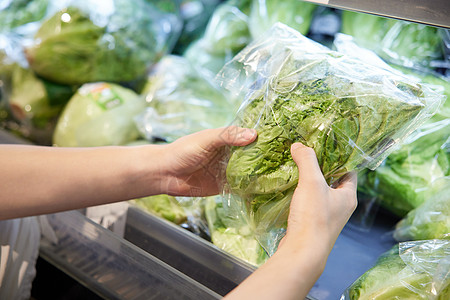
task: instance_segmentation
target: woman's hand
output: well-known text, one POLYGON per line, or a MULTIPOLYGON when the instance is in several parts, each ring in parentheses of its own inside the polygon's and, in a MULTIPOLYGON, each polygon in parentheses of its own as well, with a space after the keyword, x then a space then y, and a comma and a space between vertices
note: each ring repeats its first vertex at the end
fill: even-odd
POLYGON ((255 140, 257 136, 256 130, 252 129, 247 129, 234 126, 221 128, 204 130, 200 132, 183 137, 168 145, 163 150, 164 156, 162 160, 163 167, 161 169, 164 173, 161 190, 170 195, 183 196, 205 196, 214 195, 219 193, 219 187, 218 182, 221 169, 220 163, 224 156, 226 147, 229 146, 244 146, 249 144, 255 140))

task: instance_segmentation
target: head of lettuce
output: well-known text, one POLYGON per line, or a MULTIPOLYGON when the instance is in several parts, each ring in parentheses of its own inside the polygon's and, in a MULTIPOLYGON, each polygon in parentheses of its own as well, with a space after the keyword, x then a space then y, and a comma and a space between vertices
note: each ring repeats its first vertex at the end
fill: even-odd
POLYGON ((161 12, 148 1, 142 0, 131 1, 117 0, 102 1, 101 3, 86 0, 75 2, 69 2, 69 6, 57 12, 43 23, 35 36, 33 45, 26 49, 26 55, 31 68, 40 76, 51 81, 63 84, 82 84, 88 82, 102 81, 117 82, 129 82, 144 76, 148 68, 164 54, 173 45, 173 37, 177 35, 179 28, 178 19, 173 15, 161 12))

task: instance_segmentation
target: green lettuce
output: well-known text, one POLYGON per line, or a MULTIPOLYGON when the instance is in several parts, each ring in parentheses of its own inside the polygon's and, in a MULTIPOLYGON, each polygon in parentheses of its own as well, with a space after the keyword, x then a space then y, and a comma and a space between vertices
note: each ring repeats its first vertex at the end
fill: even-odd
POLYGON ((430 61, 443 58, 442 50, 442 39, 438 28, 431 26, 386 18, 363 13, 359 13, 348 11, 343 11, 341 32, 353 36, 356 42, 361 46, 374 51, 382 58, 390 62, 409 67, 414 66, 425 68, 430 68, 430 61))
POLYGON ((44 22, 34 37, 35 44, 26 49, 27 59, 32 69, 42 77, 55 82, 65 84, 80 84, 99 81, 126 82, 136 80, 146 75, 148 68, 160 58, 173 44, 172 40, 178 29, 179 25, 177 19, 172 23, 172 16, 159 12, 150 2, 143 0, 132 1, 116 0, 107 1, 112 6, 113 12, 107 9, 97 10, 86 7, 70 6, 60 11, 44 22), (170 30, 161 30, 164 26, 170 30))
POLYGON ((232 83, 240 81, 235 79, 241 67, 248 81, 242 83, 245 100, 238 114, 235 124, 244 127, 255 128, 259 134, 257 140, 246 147, 232 147, 226 170, 227 184, 224 189, 230 190, 235 200, 243 203, 243 210, 249 217, 257 235, 263 238, 259 240, 270 254, 273 249, 273 232, 283 232, 286 225, 290 199, 298 181, 298 170, 290 154, 290 146, 295 142, 301 142, 315 150, 319 165, 328 183, 334 185, 346 173, 364 168, 377 166, 389 148, 403 138, 428 117, 428 105, 440 101, 440 97, 426 87, 397 75, 331 51, 321 46, 280 24, 269 33, 268 39, 277 35, 278 39, 266 44, 266 38, 248 47, 228 65, 232 70, 224 70, 220 75, 233 74, 232 83), (249 67, 264 66, 258 75, 251 74, 249 67))
POLYGON ((221 197, 209 197, 206 199, 205 210, 205 216, 207 221, 211 239, 214 244, 219 248, 255 266, 258 266, 264 263, 268 258, 268 256, 255 238, 248 224, 241 219, 232 218, 227 212, 223 205, 221 197))
POLYGON ((433 184, 431 195, 426 201, 416 208, 408 213, 401 221, 397 223, 393 236, 398 241, 418 240, 437 239, 442 239, 446 238, 450 239, 450 177, 445 177, 439 179, 432 183, 433 184))
POLYGON ((160 195, 150 196, 148 197, 132 200, 132 204, 133 203, 144 210, 152 214, 156 215, 176 224, 181 224, 187 221, 187 215, 184 209, 180 204, 175 197, 164 194, 160 195))
POLYGON ((249 16, 249 27, 251 34, 254 39, 259 37, 272 27, 275 23, 280 22, 287 25, 305 35, 307 34, 317 5, 303 1, 293 0, 286 0, 282 1, 272 0, 252 0, 251 12, 249 16))
POLYGON ((398 299, 433 299, 442 300, 450 298, 450 277, 448 272, 448 268, 450 253, 450 241, 446 240, 427 240, 415 242, 402 243, 393 247, 392 249, 380 256, 375 265, 361 276, 349 287, 341 298, 341 300, 356 300, 375 299, 379 300, 398 299))
POLYGON ((53 141, 54 145, 64 147, 83 147, 117 145, 123 145, 138 139, 140 135, 138 130, 134 122, 134 117, 144 110, 145 104, 144 100, 131 90, 115 84, 101 82, 97 83, 84 84, 69 101, 65 107, 59 118, 53 136, 53 141))
POLYGON ((4 5, 5 2, 3 2, 0 8, 0 31, 12 29, 25 24, 41 20, 45 16, 47 9, 48 4, 49 0, 15 0, 13 1, 6 1, 6 8, 4 5))

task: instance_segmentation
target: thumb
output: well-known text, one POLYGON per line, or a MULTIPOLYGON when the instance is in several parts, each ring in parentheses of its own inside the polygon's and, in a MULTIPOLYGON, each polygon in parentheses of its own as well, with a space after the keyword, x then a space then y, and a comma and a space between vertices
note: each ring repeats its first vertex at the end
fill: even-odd
POLYGON ((316 180, 326 182, 323 175, 321 170, 318 164, 317 157, 313 149, 302 144, 297 142, 291 145, 291 154, 293 159, 297 165, 299 170, 299 182, 311 180, 316 180))
POLYGON ((224 145, 233 146, 244 146, 249 144, 255 140, 257 136, 257 133, 255 129, 245 128, 234 126, 231 126, 215 129, 220 132, 217 141, 217 146, 226 146, 224 145))

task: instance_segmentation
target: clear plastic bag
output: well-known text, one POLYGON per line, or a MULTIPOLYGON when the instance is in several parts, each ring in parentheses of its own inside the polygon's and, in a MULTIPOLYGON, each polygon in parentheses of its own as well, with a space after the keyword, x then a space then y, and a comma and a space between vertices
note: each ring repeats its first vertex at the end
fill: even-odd
POLYGON ((166 53, 172 49, 181 29, 181 21, 176 14, 167 13, 159 10, 150 1, 140 0, 133 1, 119 0, 96 1, 90 0, 71 0, 52 3, 60 10, 47 18, 34 37, 34 44, 26 48, 27 59, 32 69, 43 78, 62 84, 82 84, 88 82, 104 81, 117 82, 130 82, 144 77, 150 66, 166 53))
POLYGON ((397 223, 393 236, 398 241, 420 240, 431 239, 450 239, 450 176, 447 176, 434 180, 427 192, 426 200, 419 206, 407 214, 401 221, 397 223))
POLYGON ((442 300, 450 298, 450 240, 442 240, 436 239, 401 243, 381 256, 373 267, 356 280, 342 295, 341 300, 372 299, 423 299, 432 300, 437 299, 442 300))
POLYGON ((195 65, 183 57, 170 55, 163 58, 152 71, 142 93, 146 99, 148 107, 136 117, 135 121, 139 130, 144 137, 150 140, 157 138, 170 142, 185 135, 193 133, 204 129, 221 127, 230 123, 233 119, 238 106, 229 95, 226 90, 221 88, 207 70, 195 65))
POLYGON ((226 170, 226 182, 223 189, 228 203, 235 201, 242 204, 241 211, 249 220, 259 241, 270 255, 274 252, 285 230, 290 200, 298 181, 298 170, 290 154, 290 145, 295 142, 301 142, 315 150, 322 171, 329 185, 335 185, 343 175, 350 171, 377 167, 396 145, 434 113, 444 97, 431 89, 396 73, 369 65, 360 60, 340 54, 310 40, 285 25, 278 23, 264 37, 248 46, 221 70, 216 79, 234 95, 243 101, 234 124, 244 127, 254 128, 259 132, 257 141, 245 147, 231 149, 226 170))

